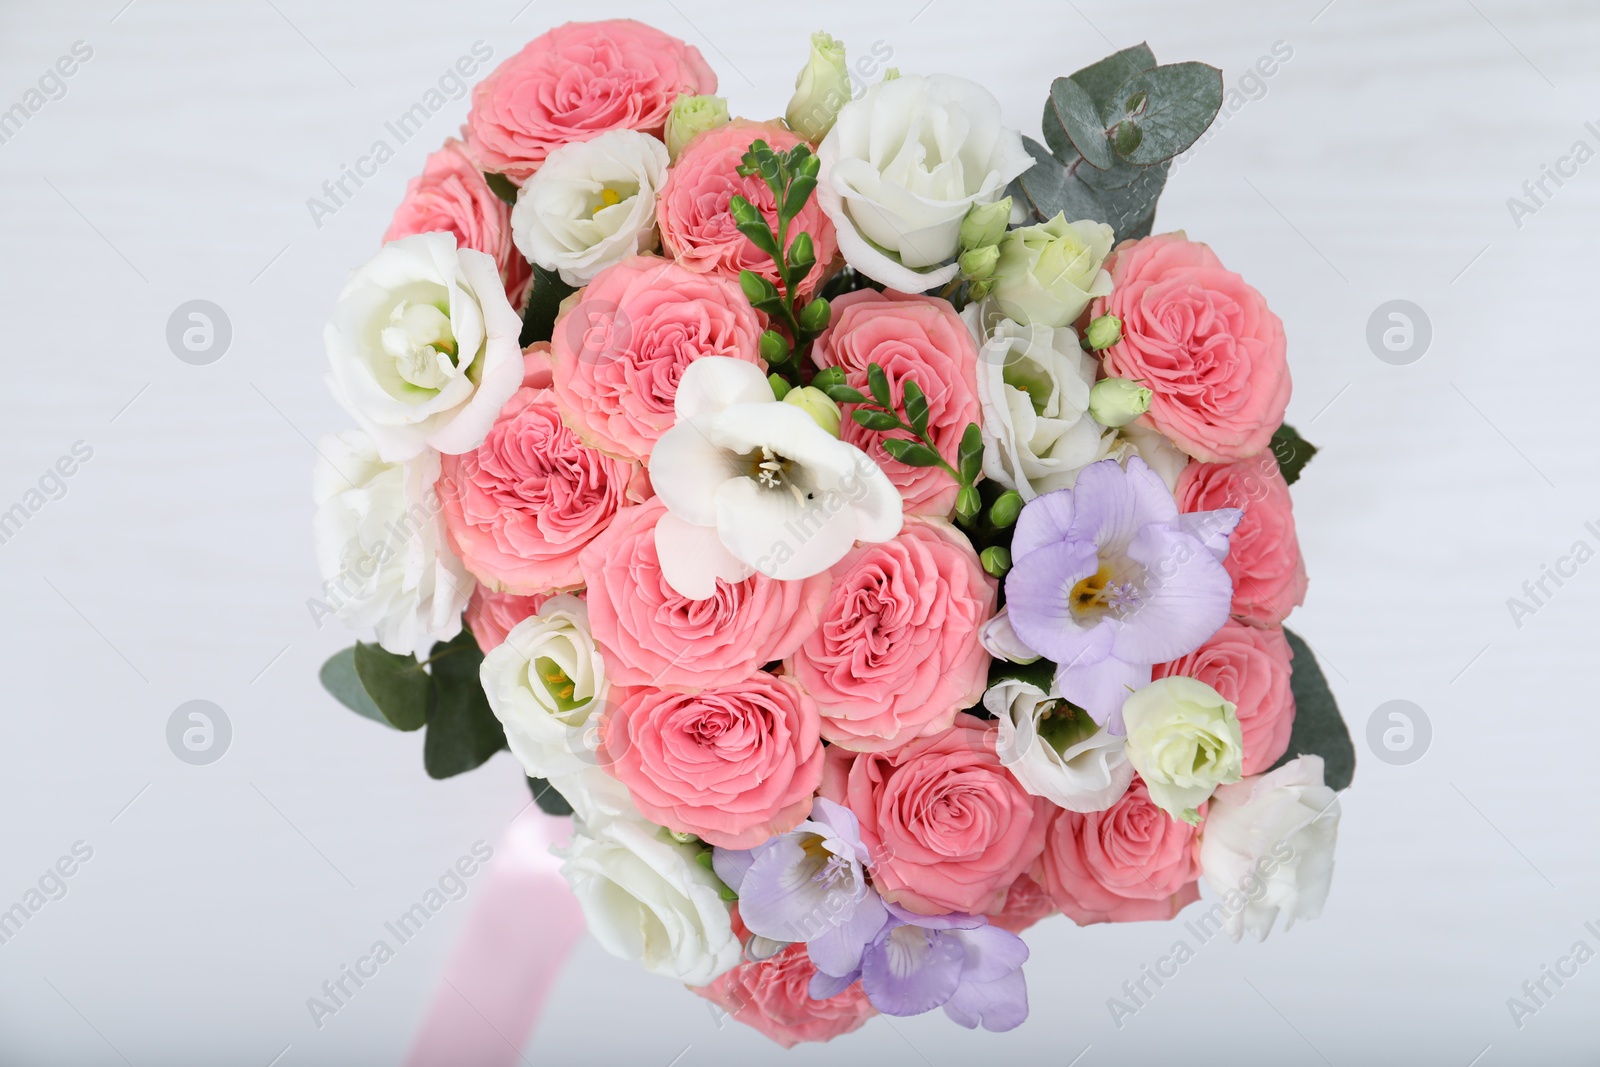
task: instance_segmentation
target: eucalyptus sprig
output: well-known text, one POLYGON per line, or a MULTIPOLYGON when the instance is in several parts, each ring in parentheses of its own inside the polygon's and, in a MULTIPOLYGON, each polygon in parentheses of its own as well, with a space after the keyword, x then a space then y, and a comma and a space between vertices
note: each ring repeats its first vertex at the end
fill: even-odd
POLYGON ((982 500, 975 484, 982 471, 983 444, 979 424, 968 423, 959 444, 954 464, 939 452, 929 433, 929 403, 924 391, 915 380, 907 379, 902 386, 902 403, 898 407, 894 402, 887 376, 882 366, 874 362, 869 365, 867 383, 870 396, 847 384, 843 371, 836 367, 825 368, 811 382, 837 403, 854 405, 850 418, 866 429, 882 433, 908 432, 915 438, 885 437, 882 443, 885 451, 894 459, 909 466, 942 468, 956 480, 959 486, 956 509, 957 515, 964 523, 969 523, 981 512, 982 500))
POLYGON ((740 284, 752 306, 774 318, 787 331, 769 330, 761 337, 761 354, 773 370, 796 384, 801 384, 801 357, 806 346, 827 328, 832 314, 828 300, 819 297, 799 307, 798 295, 804 282, 817 266, 812 236, 803 231, 790 238, 790 227, 816 188, 821 163, 804 142, 784 152, 774 151, 764 140, 755 140, 743 157, 739 172, 744 177, 759 176, 772 192, 777 209, 777 229, 775 233, 761 212, 742 195, 733 195, 728 206, 738 231, 774 260, 780 285, 748 269, 741 271, 740 284))

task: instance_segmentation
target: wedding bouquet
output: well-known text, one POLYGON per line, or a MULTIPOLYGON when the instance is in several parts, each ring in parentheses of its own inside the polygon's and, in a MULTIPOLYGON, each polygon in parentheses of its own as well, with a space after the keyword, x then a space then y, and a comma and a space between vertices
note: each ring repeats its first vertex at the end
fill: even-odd
POLYGON ((423 728, 426 771, 448 777, 510 747, 544 811, 575 816, 562 871, 605 948, 683 983, 782 1044, 835 1037, 873 1016, 943 1011, 960 1025, 1006 1031, 1027 1017, 1022 930, 1059 911, 1079 924, 1172 919, 1209 885, 1217 896, 1199 927, 1262 936, 1324 907, 1341 790, 1354 768, 1348 736, 1309 648, 1282 624, 1307 590, 1288 489, 1314 450, 1282 421, 1291 392, 1282 325, 1259 293, 1183 232, 1151 234, 1157 199, 1174 158, 1199 140, 1224 100, 1221 72, 1196 62, 1161 66, 1141 44, 1052 83, 1040 144, 1005 126, 995 97, 965 77, 881 71, 817 33, 784 120, 733 119, 697 49, 642 24, 616 21, 561 26, 533 41, 474 88, 467 125, 414 178, 377 254, 349 279, 326 329, 330 389, 360 428, 323 439, 315 480, 317 552, 325 586, 312 610, 377 633, 324 666, 326 687, 353 709, 403 731, 423 728))

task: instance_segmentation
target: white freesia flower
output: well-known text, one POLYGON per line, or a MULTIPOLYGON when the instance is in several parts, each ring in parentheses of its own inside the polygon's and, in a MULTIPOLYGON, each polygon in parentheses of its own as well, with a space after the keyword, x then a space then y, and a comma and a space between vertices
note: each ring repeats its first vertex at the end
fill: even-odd
POLYGON ((522 383, 521 320, 507 299, 494 258, 472 249, 458 248, 453 233, 431 231, 390 242, 351 276, 323 333, 331 368, 327 381, 333 396, 372 437, 384 459, 397 463, 431 449, 450 454, 466 453, 481 444, 501 409, 522 383))
POLYGON ((779 580, 798 580, 826 571, 859 541, 882 542, 898 535, 902 524, 902 498, 880 469, 861 450, 832 436, 801 408, 777 401, 767 379, 756 365, 726 357, 707 356, 690 363, 679 381, 675 399, 676 423, 655 443, 649 462, 652 486, 669 511, 656 523, 655 536, 664 578, 683 596, 698 600, 713 596, 717 579, 736 582, 758 572, 779 580))
POLYGON ((597 763, 587 726, 604 707, 609 688, 605 675, 603 658, 591 634, 586 604, 573 595, 562 595, 547 600, 537 613, 514 626, 503 643, 485 655, 479 674, 489 705, 505 729, 508 745, 530 777, 549 779, 578 772, 597 763))
POLYGON ((1240 781, 1242 760, 1242 732, 1236 716, 1236 707, 1208 684, 1187 676, 1172 675, 1153 681, 1130 695, 1120 709, 1126 731, 1126 755, 1148 787, 1151 800, 1172 817, 1198 824, 1197 808, 1221 785, 1240 781))
POLYGON ((647 971, 693 985, 705 985, 742 962, 742 947, 732 929, 730 906, 721 899, 720 883, 712 872, 696 862, 697 848, 673 841, 666 830, 637 819, 615 819, 596 825, 576 820, 570 844, 554 851, 565 860, 561 871, 581 905, 590 933, 613 955, 640 963, 647 971))
POLYGON ((840 249, 849 265, 882 284, 907 293, 923 292, 951 281, 959 269, 951 260, 957 251, 962 221, 971 207, 1003 198, 1009 182, 1033 165, 1018 132, 1003 126, 999 103, 987 89, 964 78, 948 75, 898 77, 869 87, 861 98, 845 105, 818 150, 820 169, 817 201, 835 224, 840 249))
POLYGON ((984 474, 1029 500, 1044 493, 1073 487, 1079 470, 1112 454, 1117 435, 1093 420, 1087 409, 1098 368, 1095 360, 1081 349, 1075 330, 1038 325, 1026 326, 1002 317, 984 332, 985 310, 975 303, 962 313, 980 342, 977 388, 983 416, 984 474))
POLYGON ((1246 930, 1259 941, 1265 938, 1281 913, 1286 931, 1296 919, 1315 919, 1321 914, 1330 886, 1339 818, 1336 793, 1324 784, 1324 761, 1316 755, 1302 755, 1275 770, 1218 789, 1211 801, 1200 839, 1200 862, 1207 884, 1221 896, 1230 935, 1237 941, 1246 930))
POLYGON ((558 271, 568 285, 583 286, 603 269, 627 257, 653 250, 656 246, 656 195, 666 177, 669 161, 667 146, 655 137, 629 129, 617 129, 585 141, 569 143, 552 150, 543 165, 521 186, 510 218, 515 245, 529 261, 545 269, 558 271))
POLYGON ((1009 679, 997 683, 985 693, 983 704, 998 720, 997 750, 1001 760, 1029 793, 1040 796, 1065 809, 1078 812, 1106 811, 1127 791, 1135 772, 1124 751, 1125 739, 1111 734, 1080 710, 1070 708, 1064 700, 1025 680, 1009 679))
POLYGON ((313 472, 313 492, 317 507, 313 522, 316 555, 324 584, 324 599, 335 615, 353 629, 375 628, 379 645, 397 655, 426 652, 434 642, 448 640, 460 633, 461 617, 476 583, 448 546, 436 484, 440 471, 439 454, 429 451, 404 464, 384 462, 368 434, 354 430, 323 437, 317 449, 321 457, 313 472))

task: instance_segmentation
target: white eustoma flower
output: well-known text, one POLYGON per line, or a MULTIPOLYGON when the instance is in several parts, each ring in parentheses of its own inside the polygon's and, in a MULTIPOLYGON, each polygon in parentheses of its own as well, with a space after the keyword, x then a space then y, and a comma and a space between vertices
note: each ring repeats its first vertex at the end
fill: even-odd
POLYGON ((545 162, 521 187, 510 218, 515 245, 527 259, 545 269, 557 271, 568 285, 583 286, 603 269, 627 257, 653 250, 656 246, 656 195, 666 178, 669 162, 667 146, 655 137, 629 129, 617 129, 585 141, 566 144, 551 151, 545 162))
POLYGON ((323 337, 331 366, 328 382, 334 397, 372 437, 380 454, 392 463, 410 459, 430 449, 449 454, 467 453, 481 444, 500 411, 521 384, 523 373, 519 315, 508 301, 493 257, 457 245, 453 233, 431 232, 391 241, 354 273, 340 297, 323 337))
POLYGON ((313 473, 315 551, 324 584, 324 599, 335 615, 353 629, 375 628, 379 645, 395 654, 425 653, 434 642, 450 640, 461 631, 461 617, 476 583, 449 547, 435 483, 440 473, 439 454, 429 451, 404 464, 384 462, 368 435, 358 430, 323 437, 318 446, 320 459, 313 473))
POLYGON ((1149 683, 1128 696, 1122 707, 1127 757, 1147 786, 1152 801, 1174 818, 1199 824, 1198 808, 1221 785, 1240 781, 1243 743, 1235 706, 1204 682, 1183 675, 1170 675, 1149 683))
POLYGON ((681 376, 675 399, 676 423, 655 443, 649 461, 652 486, 669 511, 658 522, 654 533, 663 575, 678 593, 694 600, 714 596, 717 578, 733 583, 758 572, 783 581, 802 579, 826 571, 859 541, 882 542, 898 535, 903 521, 901 495, 864 452, 832 436, 801 408, 776 400, 770 384, 757 366, 733 358, 709 356, 693 361, 681 376))
POLYGON ((1091 812, 1109 809, 1127 791, 1135 771, 1126 756, 1124 739, 1109 733, 1080 710, 1070 708, 1064 700, 1025 680, 1007 679, 992 686, 984 696, 984 705, 998 720, 997 753, 1024 789, 1068 811, 1091 812))
POLYGON ((692 985, 705 985, 742 962, 742 947, 732 928, 730 907, 720 896, 721 884, 711 871, 696 861, 698 848, 675 842, 665 829, 640 820, 616 819, 593 825, 577 819, 570 844, 553 850, 565 860, 561 870, 583 910, 588 929, 606 950, 621 958, 637 962, 648 971, 692 985))
POLYGON ((962 315, 980 342, 977 387, 983 418, 984 474, 1029 500, 1041 494, 1072 487, 1080 470, 1111 455, 1118 440, 1115 432, 1100 425, 1089 415, 1089 400, 1098 370, 1097 362, 1082 350, 1074 329, 1020 324, 1008 318, 995 318, 978 305, 969 305, 962 315))
POLYGON ((609 691, 602 657, 590 630, 586 603, 574 596, 564 595, 548 599, 536 614, 515 625, 503 642, 486 655, 480 668, 480 680, 491 708, 504 727, 509 747, 530 777, 547 779, 572 774, 597 763, 589 724, 604 709, 609 691))
POLYGON ((1218 789, 1212 798, 1200 837, 1200 862, 1207 884, 1221 896, 1230 935, 1237 941, 1246 930, 1259 941, 1265 938, 1281 913, 1286 931, 1296 919, 1316 919, 1321 913, 1330 887, 1339 816, 1336 792, 1324 784, 1324 765, 1320 756, 1302 755, 1276 769, 1218 789))
POLYGON ((840 249, 850 266, 888 287, 907 293, 923 292, 951 281, 960 269, 951 260, 957 252, 962 221, 971 207, 1000 200, 1010 182, 1033 164, 1018 132, 1003 125, 999 103, 987 89, 969 80, 951 75, 905 76, 873 85, 858 99, 845 105, 819 148, 818 202, 835 224, 840 249))

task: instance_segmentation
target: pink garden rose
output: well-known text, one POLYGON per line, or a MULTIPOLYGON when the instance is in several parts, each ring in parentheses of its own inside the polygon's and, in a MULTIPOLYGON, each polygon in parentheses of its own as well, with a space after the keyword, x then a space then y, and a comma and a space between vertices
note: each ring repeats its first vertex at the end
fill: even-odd
POLYGON ((536 614, 548 597, 543 595, 524 596, 515 594, 491 592, 479 583, 475 589, 466 609, 464 619, 482 652, 487 653, 503 643, 508 633, 519 623, 536 614))
POLYGON ((1198 898, 1199 867, 1195 842, 1197 828, 1168 816, 1151 801, 1145 783, 1136 776, 1127 792, 1108 810, 1084 814, 1056 808, 1042 854, 1031 872, 1061 910, 1079 924, 1172 919, 1182 908, 1198 898))
POLYGON ((584 141, 612 129, 631 129, 659 136, 677 96, 715 93, 717 78, 695 47, 634 20, 566 23, 529 42, 520 52, 506 60, 474 88, 465 134, 468 152, 483 171, 503 173, 519 184, 539 167, 552 149, 571 142, 584 141))
POLYGON ((991 913, 1002 909, 1009 888, 1040 857, 1052 804, 1027 793, 1002 764, 995 749, 995 724, 965 714, 957 716, 951 729, 886 752, 855 754, 830 746, 820 795, 850 808, 859 821, 861 840, 874 860, 873 881, 884 898, 918 914, 991 913))
MULTIPOLYGON (((576 588, 584 584, 578 560, 581 550, 601 532, 622 507, 648 497, 648 481, 639 465, 610 457, 584 445, 563 422, 552 390, 525 385, 507 403, 481 446, 469 453, 442 456, 439 497, 451 543, 469 570, 493 591, 531 595, 576 588)), ((526 381, 538 381, 545 367, 542 351, 532 350, 525 355, 526 381)))
POLYGON ((832 578, 825 572, 803 581, 779 581, 757 574, 734 584, 719 580, 713 597, 694 601, 675 592, 662 576, 654 535, 657 520, 667 511, 658 499, 625 510, 584 551, 579 560, 588 585, 589 617, 594 636, 606 654, 608 676, 616 684, 690 690, 719 687, 747 680, 765 664, 787 657, 816 629, 832 578))
MULTIPOLYGON (((904 382, 913 379, 928 397, 930 436, 939 452, 952 463, 967 424, 982 421, 976 389, 977 347, 971 333, 947 301, 928 296, 862 289, 833 300, 832 324, 814 345, 812 357, 818 368, 841 367, 849 384, 868 395, 868 366, 875 362, 884 367, 893 401, 902 412, 904 382)), ((864 428, 846 416, 841 437, 863 450, 879 464, 903 495, 907 514, 950 515, 959 489, 955 479, 939 467, 911 467, 889 457, 882 445, 884 434, 864 428)))
POLYGON ((807 992, 815 970, 804 944, 793 944, 766 960, 743 963, 706 986, 692 988, 694 992, 724 1009, 733 1019, 750 1026, 786 1049, 802 1042, 824 1042, 860 1028, 870 1018, 877 1014, 859 983, 826 1000, 813 1000, 807 992))
POLYGON ((722 848, 747 849, 794 828, 808 816, 824 766, 816 703, 790 680, 759 672, 743 681, 692 695, 649 688, 638 689, 601 718, 601 742, 612 772, 626 787, 643 816, 675 832, 688 832, 722 848))
POLYGON ((556 324, 553 338, 554 388, 568 422, 588 444, 612 454, 643 461, 658 437, 675 423, 674 402, 678 381, 688 364, 703 356, 727 356, 766 368, 757 349, 763 326, 736 282, 719 276, 698 274, 671 261, 650 255, 628 258, 601 272, 565 309, 556 324))
POLYGON ((1248 457, 1264 450, 1283 418, 1291 391, 1283 327, 1260 293, 1224 267, 1208 246, 1187 240, 1181 233, 1169 233, 1123 243, 1109 260, 1114 289, 1111 296, 1094 300, 1088 315, 1114 314, 1122 320, 1122 339, 1102 353, 1108 375, 1143 381, 1155 394, 1143 421, 1170 438, 1189 455, 1211 462, 1248 457))
POLYGON ((447 231, 456 235, 458 247, 480 251, 494 258, 513 308, 521 309, 532 274, 531 266, 514 245, 510 221, 511 207, 491 190, 479 169, 465 155, 461 143, 452 139, 426 159, 422 174, 409 182, 406 193, 383 238, 383 243, 426 232, 447 231))
POLYGON ((1189 676, 1209 685, 1234 705, 1243 737, 1242 775, 1249 776, 1268 770, 1287 750, 1295 713, 1295 704, 1290 684, 1292 651, 1280 627, 1260 628, 1230 620, 1198 649, 1176 661, 1155 666, 1154 679, 1174 675, 1189 676))
POLYGON ((1294 608, 1304 602, 1308 581, 1297 538, 1289 490, 1270 451, 1251 458, 1227 464, 1190 463, 1180 476, 1174 493, 1181 512, 1188 513, 1227 507, 1243 509, 1244 515, 1230 537, 1225 566, 1234 586, 1231 614, 1249 624, 1262 627, 1279 626, 1294 608))
POLYGON ((1059 911, 1047 892, 1027 874, 1022 874, 1007 891, 1003 908, 989 915, 990 924, 1018 934, 1059 911))
POLYGON ((823 607, 821 624, 787 662, 787 670, 816 699, 823 715, 822 735, 837 746, 856 751, 882 750, 947 730, 959 710, 975 705, 986 689, 989 658, 980 641, 980 629, 996 611, 997 583, 983 571, 978 557, 965 537, 943 520, 908 518, 900 534, 885 543, 858 545, 832 568, 833 586, 823 607))
MULTIPOLYGON (((779 217, 773 192, 759 176, 742 177, 737 170, 751 143, 760 138, 776 151, 786 151, 801 140, 781 124, 738 120, 699 134, 685 148, 669 174, 658 201, 658 219, 664 247, 678 262, 696 272, 714 272, 736 280, 743 269, 749 269, 781 287, 775 262, 737 230, 728 206, 731 196, 740 194, 762 213, 775 234, 779 217)), ((823 280, 838 251, 833 225, 812 197, 788 228, 789 239, 803 232, 811 236, 817 265, 801 286, 802 295, 809 297, 823 280)))

